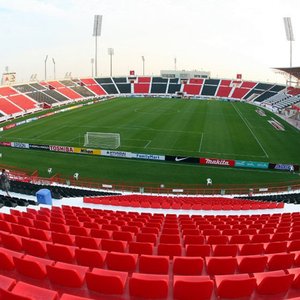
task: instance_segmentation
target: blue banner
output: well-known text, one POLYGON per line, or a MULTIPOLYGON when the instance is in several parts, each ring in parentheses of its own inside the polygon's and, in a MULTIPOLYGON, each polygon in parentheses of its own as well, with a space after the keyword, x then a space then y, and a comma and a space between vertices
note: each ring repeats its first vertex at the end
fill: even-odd
POLYGON ((258 162, 250 161, 236 160, 235 163, 235 167, 248 168, 264 169, 268 169, 269 165, 269 163, 267 162, 258 162))

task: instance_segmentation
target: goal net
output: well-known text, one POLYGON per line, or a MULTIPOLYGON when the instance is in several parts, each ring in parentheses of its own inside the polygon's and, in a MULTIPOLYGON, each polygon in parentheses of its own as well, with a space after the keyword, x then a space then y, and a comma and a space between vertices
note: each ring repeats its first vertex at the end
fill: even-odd
POLYGON ((112 133, 92 132, 87 132, 84 136, 84 146, 87 147, 97 147, 109 149, 117 149, 120 145, 120 134, 118 133, 112 133))

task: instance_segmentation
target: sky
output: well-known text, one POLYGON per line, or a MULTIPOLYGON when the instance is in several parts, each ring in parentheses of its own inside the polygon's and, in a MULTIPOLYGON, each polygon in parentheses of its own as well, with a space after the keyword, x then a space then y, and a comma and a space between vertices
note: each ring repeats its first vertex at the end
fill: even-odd
POLYGON ((0 73, 4 72, 6 66, 17 73, 17 82, 29 81, 31 74, 36 74, 39 80, 44 80, 44 59, 48 54, 47 69, 47 79, 54 79, 53 57, 55 61, 57 78, 64 78, 66 72, 71 72, 74 77, 92 76, 91 58, 95 55, 95 42, 92 33, 95 14, 103 15, 102 31, 98 41, 98 76, 108 76, 110 71, 110 61, 107 48, 114 48, 113 65, 113 76, 129 75, 129 70, 135 70, 136 74, 141 75, 143 67, 141 56, 145 56, 145 74, 150 75, 159 75, 161 70, 174 69, 174 59, 177 59, 177 69, 210 71, 213 78, 235 78, 237 73, 241 73, 244 80, 285 83, 284 75, 273 72, 272 67, 289 67, 289 43, 286 39, 283 21, 283 17, 291 17, 295 39, 293 43, 293 66, 300 66, 300 0, 294 0, 117 0, 0 0, 0 18, 1 22, 0 39, 0 73))

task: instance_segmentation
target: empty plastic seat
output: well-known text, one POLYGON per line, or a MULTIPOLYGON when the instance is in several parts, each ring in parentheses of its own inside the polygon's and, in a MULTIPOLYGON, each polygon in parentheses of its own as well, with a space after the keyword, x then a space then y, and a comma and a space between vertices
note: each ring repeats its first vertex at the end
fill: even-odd
POLYGON ((47 253, 47 246, 46 248, 47 243, 44 241, 34 239, 22 238, 22 246, 24 251, 28 254, 39 257, 45 257, 47 253))
POLYGON ((51 236, 52 238, 53 243, 55 243, 67 245, 74 246, 75 242, 75 237, 74 235, 66 234, 67 233, 52 232, 51 236))
POLYGON ((112 231, 108 230, 100 229, 91 229, 90 236, 92 237, 99 238, 110 239, 112 236, 112 231))
POLYGON ((287 251, 287 241, 278 241, 276 242, 271 242, 266 244, 265 253, 268 254, 274 253, 285 252, 287 251))
POLYGON ((32 238, 45 241, 49 241, 52 240, 51 237, 51 231, 44 230, 35 228, 29 228, 30 236, 32 238))
POLYGON ((176 256, 174 257, 173 258, 173 274, 176 275, 201 275, 204 263, 203 258, 199 257, 181 257, 176 256))
POLYGON ((240 253, 240 255, 254 255, 263 254, 264 252, 264 244, 262 243, 250 243, 246 244, 243 244, 239 245, 240 253))
POLYGON ((287 270, 287 272, 290 274, 294 274, 293 284, 292 282, 292 284, 293 288, 298 289, 300 288, 300 268, 292 268, 287 270))
POLYGON ((238 251, 238 245, 234 244, 226 244, 224 245, 221 244, 217 245, 213 245, 212 247, 213 251, 213 255, 216 256, 236 256, 238 251))
POLYGON ((0 231, 3 231, 11 233, 11 223, 7 221, 3 220, 0 220, 0 231))
POLYGON ((65 245, 53 244, 47 244, 46 247, 47 247, 47 251, 49 258, 53 260, 62 262, 71 263, 74 261, 75 253, 75 247, 65 245))
POLYGON ((251 255, 247 256, 239 256, 235 257, 237 258, 239 273, 248 273, 263 272, 265 269, 267 264, 268 258, 267 256, 257 255, 251 255))
POLYGON ((206 257, 205 260, 206 260, 207 272, 210 275, 220 275, 231 274, 235 273, 237 266, 237 261, 235 257, 206 257))
POLYGON ((141 255, 139 261, 139 270, 141 273, 160 274, 168 274, 169 270, 169 257, 167 256, 144 255, 141 255))
POLYGON ((77 263, 77 264, 94 268, 94 267, 101 268, 103 267, 106 258, 107 252, 107 251, 96 250, 90 249, 80 249, 76 248, 75 251, 75 256, 77 263))
POLYGON ((278 253, 269 255, 268 265, 268 269, 271 271, 275 270, 286 269, 291 268, 294 262, 295 253, 278 253))
POLYGON ((218 244, 227 244, 229 240, 228 236, 224 235, 226 236, 220 235, 209 235, 211 236, 207 236, 206 239, 207 244, 215 245, 218 244))
MULTIPOLYGON (((50 230, 53 231, 63 233, 69 233, 69 227, 69 226, 64 224, 58 223, 50 223, 50 230)), ((70 232, 71 234, 75 234, 71 232, 70 232)))
POLYGON ((11 223, 11 227, 12 233, 20 236, 29 237, 29 230, 27 226, 21 225, 19 224, 11 223))
POLYGON ((201 245, 197 245, 189 244, 187 245, 186 246, 186 256, 198 256, 203 257, 210 256, 211 252, 211 246, 206 244, 201 245))
POLYGON ((160 237, 160 243, 169 244, 180 244, 180 237, 179 235, 167 234, 162 234, 160 237))
POLYGON ((47 265, 46 267, 48 276, 51 282, 57 284, 69 287, 74 287, 72 288, 80 287, 82 286, 85 278, 86 272, 89 271, 89 267, 81 266, 70 264, 59 262, 58 262, 54 264, 56 265, 47 265))
POLYGON ((108 269, 122 271, 132 272, 135 270, 137 262, 138 255, 136 254, 123 253, 115 252, 109 252, 106 257, 106 261, 108 269))
POLYGON ((2 275, 0 275, 0 289, 7 290, 11 289, 16 283, 16 280, 12 278, 2 275))
POLYGON ((183 276, 175 275, 174 278, 173 284, 174 298, 176 299, 183 300, 187 299, 192 300, 205 300, 210 299, 212 294, 214 285, 212 281, 209 276, 183 276))
POLYGON ((22 246, 21 237, 16 235, 7 233, 5 232, 1 232, 0 235, 1 241, 4 247, 8 249, 10 249, 16 251, 20 251, 22 250, 22 246))
POLYGON ((241 234, 239 235, 232 235, 230 238, 229 243, 232 244, 245 244, 250 242, 250 235, 248 234, 241 234))
POLYGON ((86 275, 86 280, 87 286, 90 290, 106 294, 123 294, 126 282, 128 277, 128 273, 126 272, 107 270, 94 268, 91 272, 87 272, 86 275))
POLYGON ((256 279, 252 277, 252 278, 247 274, 236 274, 234 275, 216 275, 215 278, 216 285, 217 289, 217 293, 218 297, 225 298, 233 298, 250 297, 256 287, 256 279))
POLYGON ((80 247, 81 248, 98 249, 100 248, 100 245, 101 239, 91 237, 81 236, 75 236, 75 240, 76 246, 80 247))
POLYGON ((255 234, 257 235, 253 235, 251 239, 251 243, 266 243, 270 242, 271 237, 270 234, 255 234))
POLYGON ((114 240, 126 241, 129 242, 127 241, 132 241, 134 238, 134 233, 130 232, 122 231, 113 231, 112 236, 114 240))
POLYGON ((289 232, 281 232, 277 233, 274 233, 271 239, 271 242, 281 241, 285 241, 289 240, 289 232))
POLYGON ((169 275, 145 274, 137 273, 133 273, 131 278, 129 280, 129 293, 131 296, 138 297, 155 299, 158 298, 166 298, 168 295, 169 275))
POLYGON ((185 235, 184 238, 184 245, 189 244, 203 244, 205 240, 204 236, 202 235, 185 235))
POLYGON ((140 255, 143 254, 149 255, 153 254, 154 247, 153 243, 143 242, 129 242, 128 245, 128 252, 131 253, 135 253, 140 255))
POLYGON ((12 258, 14 259, 15 266, 18 272, 26 276, 27 276, 38 279, 43 279, 45 278, 47 274, 46 267, 48 265, 54 265, 54 261, 37 257, 29 255, 25 255, 24 257, 16 257, 12 258))
POLYGON ((13 258, 16 257, 22 257, 23 255, 23 253, 18 252, 0 247, 0 269, 7 270, 12 270, 16 267, 15 266, 13 258))
POLYGON ((286 274, 284 270, 280 270, 276 271, 258 273, 253 274, 256 279, 257 285, 257 292, 260 294, 270 295, 287 292, 291 286, 295 275, 293 274, 286 274))
POLYGON ((11 291, 0 290, 0 298, 2 299, 19 300, 41 300, 39 299, 48 300, 57 300, 58 298, 58 293, 55 291, 44 288, 29 284, 25 283, 26 282, 19 281, 13 288, 11 291))
POLYGON ((291 251, 299 251, 300 249, 300 239, 298 240, 292 240, 288 245, 288 249, 289 253, 291 251))
POLYGON ((181 256, 182 254, 182 248, 181 244, 158 244, 157 249, 157 254, 160 255, 167 255, 171 258, 173 258, 173 256, 181 256))
POLYGON ((125 250, 127 247, 127 242, 125 241, 114 240, 102 239, 101 242, 101 246, 102 250, 110 251, 121 252, 125 252, 125 250))
POLYGON ((157 240, 157 234, 153 233, 138 233, 136 236, 136 241, 139 242, 149 242, 155 244, 156 244, 157 240))

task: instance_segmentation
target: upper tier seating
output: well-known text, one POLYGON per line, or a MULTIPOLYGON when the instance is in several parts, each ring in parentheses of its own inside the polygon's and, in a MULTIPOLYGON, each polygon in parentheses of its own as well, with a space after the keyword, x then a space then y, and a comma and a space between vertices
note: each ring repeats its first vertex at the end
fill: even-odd
POLYGON ((22 112, 22 109, 15 105, 11 102, 7 100, 4 98, 0 98, 0 111, 1 111, 6 114, 11 115, 9 114, 14 114, 22 112))
POLYGON ((23 95, 16 95, 12 96, 8 96, 7 98, 16 105, 24 110, 28 110, 36 108, 36 102, 35 102, 31 100, 27 97, 23 95))

